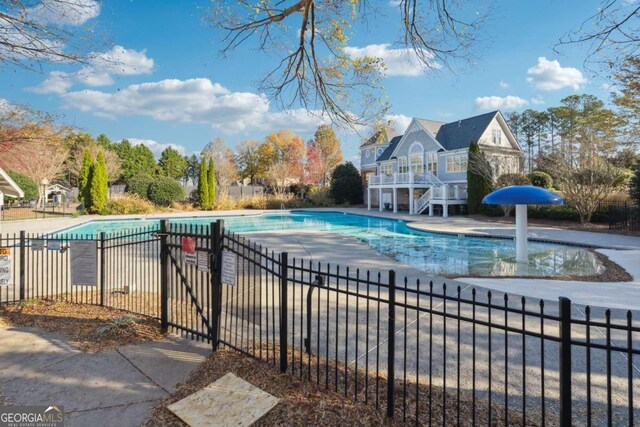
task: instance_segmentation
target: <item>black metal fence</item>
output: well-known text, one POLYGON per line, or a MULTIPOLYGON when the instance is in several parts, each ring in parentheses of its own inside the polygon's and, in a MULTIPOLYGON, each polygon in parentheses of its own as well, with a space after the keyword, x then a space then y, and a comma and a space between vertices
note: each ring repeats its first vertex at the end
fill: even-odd
POLYGON ((609 229, 634 232, 640 232, 640 207, 630 202, 607 202, 606 206, 608 214, 609 229))
POLYGON ((640 326, 630 311, 576 306, 562 297, 558 302, 527 299, 461 285, 448 286, 396 277, 395 271, 367 271, 336 265, 323 265, 271 251, 241 236, 224 231, 222 221, 205 227, 163 223, 161 227, 141 229, 122 234, 93 236, 98 249, 98 287, 71 286, 69 279, 69 250, 64 250, 76 236, 61 238, 28 235, 0 236, 0 247, 12 247, 13 284, 0 288, 0 302, 9 303, 39 297, 61 298, 72 302, 101 304, 155 317, 162 327, 194 339, 209 341, 214 348, 226 347, 263 360, 297 377, 343 394, 346 398, 374 406, 405 422, 433 425, 633 425, 639 416, 640 378, 638 334, 640 326), (189 263, 184 254, 184 238, 194 238, 196 252, 205 254, 206 265, 189 263), (62 250, 49 250, 50 243, 60 239, 62 250), (34 249, 33 241, 45 239, 45 249, 34 249))
POLYGON ((35 202, 26 202, 22 203, 18 202, 18 203, 9 204, 0 206, 0 221, 7 221, 24 220, 71 216, 76 213, 75 204, 73 205, 65 203, 57 203, 49 202, 44 206, 35 204, 35 202))

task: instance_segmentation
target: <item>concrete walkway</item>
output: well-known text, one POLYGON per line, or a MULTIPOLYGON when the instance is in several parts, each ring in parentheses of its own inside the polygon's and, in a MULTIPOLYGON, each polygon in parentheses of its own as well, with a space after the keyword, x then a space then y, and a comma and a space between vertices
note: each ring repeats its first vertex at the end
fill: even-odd
POLYGON ((197 367, 211 351, 209 346, 175 337, 168 337, 164 340, 128 346, 99 353, 85 353, 71 346, 63 335, 47 332, 37 328, 13 327, 0 327, 0 388, 8 401, 15 405, 58 405, 64 408, 66 426, 119 426, 139 426, 147 416, 151 408, 174 390, 177 384, 186 380, 190 372, 197 367))

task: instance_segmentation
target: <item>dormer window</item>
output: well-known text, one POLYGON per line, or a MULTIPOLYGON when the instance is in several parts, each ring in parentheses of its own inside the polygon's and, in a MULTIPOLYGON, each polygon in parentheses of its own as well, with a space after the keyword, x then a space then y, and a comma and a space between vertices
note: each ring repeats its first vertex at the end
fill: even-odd
POLYGON ((492 132, 492 140, 493 144, 498 145, 502 144, 501 143, 501 139, 502 133, 500 129, 493 129, 492 132))

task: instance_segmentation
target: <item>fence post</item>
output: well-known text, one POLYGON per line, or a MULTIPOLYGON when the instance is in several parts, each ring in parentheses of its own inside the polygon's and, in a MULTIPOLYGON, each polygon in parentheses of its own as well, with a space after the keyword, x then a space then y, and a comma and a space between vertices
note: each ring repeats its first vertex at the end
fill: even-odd
POLYGON ((215 351, 219 348, 220 326, 221 304, 222 287, 221 284, 221 266, 224 226, 224 220, 219 220, 211 224, 211 248, 210 269, 211 291, 211 301, 209 301, 211 309, 211 319, 213 335, 211 338, 213 351, 215 351))
POLYGON ((105 248, 105 232, 101 232, 100 235, 100 306, 104 306, 105 302, 105 295, 106 291, 105 286, 106 276, 105 265, 106 267, 105 248))
POLYGON ((25 299, 25 267, 26 259, 25 261, 26 251, 26 243, 25 232, 23 229, 20 233, 20 255, 19 274, 20 288, 19 293, 21 302, 25 299))
POLYGON ((395 311, 396 297, 395 293, 396 285, 396 274, 395 270, 389 270, 389 277, 388 316, 388 349, 387 360, 388 366, 387 370, 388 374, 387 385, 387 418, 393 418, 394 414, 395 386, 395 311))
POLYGON ((560 342, 559 355, 560 395, 560 425, 567 426, 571 425, 572 409, 572 394, 571 389, 572 365, 571 322, 571 300, 565 297, 559 297, 559 304, 560 342))
POLYGON ((287 290, 288 284, 288 252, 282 252, 280 256, 280 335, 280 371, 284 373, 287 371, 288 353, 287 354, 288 346, 287 342, 288 334, 287 326, 288 318, 288 294, 287 290))
POLYGON ((160 256, 161 272, 160 276, 161 286, 160 292, 161 304, 161 330, 166 333, 168 329, 168 289, 170 272, 169 271, 169 258, 168 235, 168 221, 162 219, 160 229, 160 239, 161 245, 160 256))

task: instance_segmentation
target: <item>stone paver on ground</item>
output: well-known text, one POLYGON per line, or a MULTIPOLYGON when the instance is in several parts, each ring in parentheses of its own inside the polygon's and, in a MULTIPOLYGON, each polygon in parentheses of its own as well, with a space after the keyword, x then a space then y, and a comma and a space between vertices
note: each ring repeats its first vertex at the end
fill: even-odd
POLYGON ((64 336, 36 328, 16 327, 0 327, 0 387, 6 399, 14 405, 55 405, 64 407, 66 426, 139 426, 147 416, 150 409, 174 390, 177 384, 186 380, 190 372, 197 367, 212 350, 209 345, 170 336, 161 341, 145 343, 97 353, 85 353, 71 346, 64 336))

